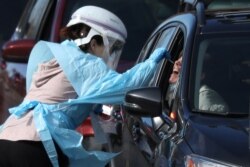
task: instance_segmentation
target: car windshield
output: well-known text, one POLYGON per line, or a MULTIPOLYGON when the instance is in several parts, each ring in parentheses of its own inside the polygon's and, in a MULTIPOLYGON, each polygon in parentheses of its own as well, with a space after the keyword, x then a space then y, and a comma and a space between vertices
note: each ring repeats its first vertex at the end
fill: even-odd
POLYGON ((221 35, 217 34, 212 35, 210 34, 199 36, 196 41, 196 45, 194 51, 195 62, 192 70, 195 75, 191 75, 192 95, 191 97, 193 102, 194 111, 224 114, 249 114, 250 102, 250 33, 237 32, 239 33, 225 33, 221 35))
POLYGON ((207 7, 208 10, 224 10, 241 9, 245 9, 249 8, 250 4, 250 0, 206 0, 210 2, 207 7))

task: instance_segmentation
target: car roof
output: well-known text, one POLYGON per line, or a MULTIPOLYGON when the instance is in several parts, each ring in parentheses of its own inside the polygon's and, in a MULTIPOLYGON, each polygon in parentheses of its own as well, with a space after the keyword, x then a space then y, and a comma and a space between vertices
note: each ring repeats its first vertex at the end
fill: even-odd
POLYGON ((246 8, 250 5, 250 0, 244 0, 246 1, 239 0, 238 3, 233 0, 228 1, 228 3, 223 2, 219 0, 213 0, 210 7, 206 5, 203 11, 196 11, 195 6, 187 11, 180 11, 180 13, 174 15, 166 20, 161 24, 158 27, 152 34, 152 35, 157 32, 167 24, 174 22, 181 22, 185 25, 187 29, 192 28, 196 24, 201 27, 196 31, 199 31, 198 34, 218 33, 227 32, 245 32, 243 31, 250 32, 250 8, 246 8), (201 17, 197 15, 204 15, 204 24, 199 25, 199 17, 201 17), (241 4, 233 8, 232 5, 236 3, 236 4, 241 4))
POLYGON ((250 30, 250 10, 246 11, 247 10, 235 10, 237 11, 210 12, 206 12, 205 20, 205 25, 201 28, 201 32, 199 33, 210 33, 233 32, 249 32, 250 30))

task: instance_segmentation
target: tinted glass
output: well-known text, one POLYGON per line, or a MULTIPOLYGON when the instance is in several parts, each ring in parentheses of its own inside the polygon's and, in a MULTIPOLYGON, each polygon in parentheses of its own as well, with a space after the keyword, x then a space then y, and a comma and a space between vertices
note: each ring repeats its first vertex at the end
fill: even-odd
POLYGON ((208 5, 207 9, 212 10, 225 9, 223 10, 234 9, 240 9, 249 8, 250 6, 250 0, 214 0, 208 5))
POLYGON ((0 18, 0 47, 5 41, 9 40, 14 30, 22 12, 27 2, 25 1, 27 0, 21 0, 15 1, 13 4, 13 1, 5 0, 1 0, 0 3, 0 9, 1 13, 0 18), (16 12, 13 12, 14 11, 16 12))
POLYGON ((52 3, 52 1, 46 0, 41 1, 37 0, 32 0, 28 2, 23 14, 20 20, 12 37, 13 40, 20 39, 36 39, 39 32, 37 31, 41 30, 42 23, 42 19, 45 17, 44 13, 48 10, 48 6, 52 3), (38 13, 39 11, 39 15, 38 13))
POLYGON ((193 101, 195 110, 202 112, 234 114, 240 114, 244 113, 248 115, 250 106, 250 43, 250 33, 229 33, 231 34, 215 35, 203 35, 196 43, 198 44, 195 53, 196 60, 194 80, 192 81, 194 86, 194 97, 193 101))
POLYGON ((161 37, 159 39, 155 48, 165 47, 165 48, 167 47, 176 28, 177 27, 172 27, 170 28, 169 28, 162 32, 161 37))
POLYGON ((170 43, 171 38, 172 38, 175 31, 176 27, 168 27, 168 28, 164 30, 161 33, 160 31, 156 34, 150 38, 144 46, 140 54, 139 59, 137 59, 137 63, 144 61, 145 59, 149 57, 152 52, 157 48, 158 48, 162 47, 167 48, 167 47, 170 43))

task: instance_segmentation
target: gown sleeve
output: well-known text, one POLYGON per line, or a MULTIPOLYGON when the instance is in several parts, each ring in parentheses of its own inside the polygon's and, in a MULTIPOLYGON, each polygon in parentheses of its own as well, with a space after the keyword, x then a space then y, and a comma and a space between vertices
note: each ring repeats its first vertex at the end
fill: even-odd
POLYGON ((165 53, 165 49, 161 48, 156 50, 145 62, 140 63, 136 65, 132 68, 123 73, 118 73, 108 67, 102 59, 88 53, 82 52, 74 43, 69 41, 65 41, 61 44, 46 42, 44 41, 37 45, 42 45, 43 49, 48 51, 45 53, 48 55, 53 55, 57 60, 66 76, 69 80, 78 95, 78 99, 70 99, 69 102, 72 103, 90 103, 113 104, 117 104, 122 103, 125 93, 129 90, 136 88, 142 87, 148 85, 153 75, 156 68, 157 64, 163 57, 165 53))

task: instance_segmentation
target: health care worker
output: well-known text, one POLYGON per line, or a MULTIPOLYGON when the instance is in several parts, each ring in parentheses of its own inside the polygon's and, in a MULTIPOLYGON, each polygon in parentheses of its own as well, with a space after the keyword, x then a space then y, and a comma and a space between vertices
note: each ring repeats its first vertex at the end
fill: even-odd
POLYGON ((62 30, 62 34, 68 39, 60 44, 42 41, 38 42, 33 49, 29 59, 27 73, 27 94, 23 101, 19 106, 9 109, 11 115, 1 127, 0 140, 0 167, 21 166, 60 166, 103 167, 117 154, 98 151, 87 151, 82 145, 83 136, 74 130, 89 116, 93 109, 94 104, 121 104, 126 92, 131 89, 141 87, 148 84, 153 74, 157 64, 166 54, 166 49, 159 49, 155 50, 148 60, 135 66, 124 73, 120 74, 113 70, 117 65, 127 34, 126 28, 120 19, 112 13, 102 8, 93 6, 84 6, 75 11, 66 27, 62 30))

